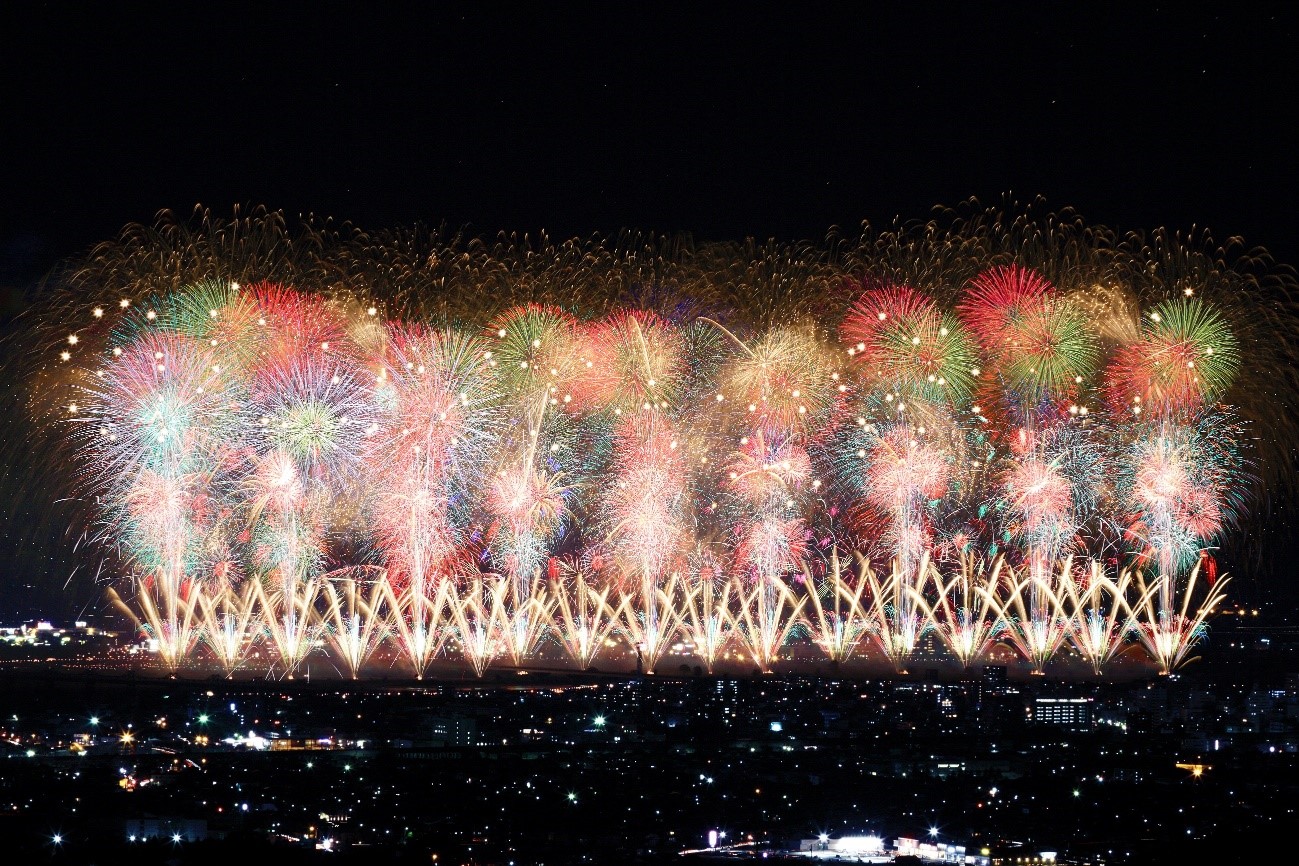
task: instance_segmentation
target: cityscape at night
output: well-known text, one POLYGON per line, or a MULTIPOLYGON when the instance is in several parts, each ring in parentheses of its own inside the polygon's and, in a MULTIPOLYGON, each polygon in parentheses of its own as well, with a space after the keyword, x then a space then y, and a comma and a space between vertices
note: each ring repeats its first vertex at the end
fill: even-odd
POLYGON ((1193 857, 1196 851, 1283 842, 1294 819, 1294 780, 1299 751, 1299 689, 1295 635, 1262 633, 1247 616, 1221 626, 1205 664, 1178 678, 1093 680, 1022 676, 999 664, 957 674, 936 651, 908 678, 648 676, 505 670, 415 683, 404 677, 353 682, 322 675, 288 685, 262 678, 170 680, 149 675, 140 657, 70 649, 8 650, 0 681, 4 691, 0 816, 9 850, 79 862, 212 862, 245 855, 294 864, 328 856, 354 862, 546 863, 681 862, 753 857, 801 862, 810 856, 862 863, 906 853, 909 839, 933 862, 1038 863, 1050 851, 1062 863, 1142 863, 1193 857))
POLYGON ((1038 6, 780 9, 436 7, 112 10, 57 4, 0 12, 3 109, 14 147, 0 162, 8 201, 0 227, 0 860, 78 864, 353 863, 493 864, 808 862, 1009 866, 1258 862, 1288 850, 1299 803, 1299 546, 1291 517, 1299 480, 1299 284, 1294 160, 1273 118, 1299 97, 1295 9, 1271 3, 1224 12, 1038 6))

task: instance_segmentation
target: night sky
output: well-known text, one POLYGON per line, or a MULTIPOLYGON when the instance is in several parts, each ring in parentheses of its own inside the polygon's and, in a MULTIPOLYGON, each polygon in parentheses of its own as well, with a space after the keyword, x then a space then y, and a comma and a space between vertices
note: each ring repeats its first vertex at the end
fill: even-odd
POLYGON ((332 216, 372 228, 420 221, 468 227, 474 233, 545 230, 558 237, 635 228, 691 232, 699 239, 820 239, 829 227, 924 217, 935 204, 1043 197, 1051 208, 1074 207, 1090 222, 1126 229, 1209 227, 1220 241, 1237 234, 1292 264, 1299 262, 1299 216, 1292 122, 1299 95, 1299 9, 1290 4, 1220 4, 1205 12, 1174 4, 792 4, 774 11, 716 4, 487 5, 422 4, 373 10, 366 4, 165 4, 130 12, 127 4, 9 4, 0 13, 0 307, 7 322, 50 266, 167 207, 183 215, 199 202, 225 214, 237 203, 332 216))

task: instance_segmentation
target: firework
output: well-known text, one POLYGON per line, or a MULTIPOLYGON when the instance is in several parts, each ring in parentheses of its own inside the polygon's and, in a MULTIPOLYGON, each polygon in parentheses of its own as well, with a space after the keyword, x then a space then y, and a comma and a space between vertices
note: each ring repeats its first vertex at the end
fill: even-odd
POLYGON ((1050 413, 1052 407, 1073 396, 1092 373, 1099 358, 1099 341, 1081 305, 1056 293, 1054 287, 1034 271, 1016 266, 992 268, 974 279, 960 307, 962 317, 979 337, 997 379, 1006 392, 1009 410, 1031 426, 1037 413, 1050 413))
POLYGON ((254 584, 246 583, 238 590, 226 585, 214 593, 205 592, 199 596, 199 603, 202 608, 202 623, 205 641, 228 678, 244 663, 260 625, 258 604, 254 584))
POLYGON ((768 671, 793 629, 803 601, 792 595, 783 578, 801 568, 807 551, 807 528, 803 514, 809 497, 821 484, 812 477, 810 458, 804 444, 829 422, 840 396, 839 373, 830 373, 828 357, 812 333, 776 330, 739 353, 723 373, 742 429, 752 431, 740 437, 739 446, 726 467, 726 487, 740 500, 734 537, 737 572, 752 579, 752 589, 737 589, 740 616, 734 621, 737 634, 760 669, 768 671))
POLYGON ((498 371, 503 389, 522 404, 551 399, 571 404, 575 378, 586 371, 586 360, 581 356, 577 322, 558 308, 534 304, 509 309, 491 321, 486 328, 485 337, 492 347, 484 356, 488 364, 498 371))
POLYGON ((1151 264, 1065 238, 1058 262, 1016 231, 969 225, 936 246, 935 235, 898 233, 820 260, 769 250, 641 255, 598 246, 457 251, 415 234, 337 251, 323 235, 303 260, 255 249, 228 267, 204 237, 176 254, 183 233, 128 239, 76 276, 84 296, 60 296, 60 313, 75 317, 50 355, 50 325, 36 329, 49 360, 30 380, 35 419, 56 420, 35 444, 80 470, 74 487, 121 576, 134 587, 134 614, 172 670, 203 653, 229 675, 263 651, 289 676, 319 647, 353 677, 378 653, 422 676, 437 658, 458 655, 480 675, 501 656, 524 667, 553 636, 576 665, 640 663, 652 672, 668 652, 689 654, 711 671, 737 650, 764 671, 787 662, 787 646, 804 630, 836 666, 853 662, 871 645, 904 671, 924 630, 934 629, 955 662, 968 667, 1003 637, 1040 673, 1068 644, 1097 671, 1138 644, 1166 672, 1185 662, 1222 595, 1213 555, 1248 510, 1247 442, 1274 451, 1276 407, 1262 410, 1252 387, 1235 389, 1242 415, 1224 404, 1247 360, 1284 357, 1284 338, 1268 344, 1221 283, 1223 270, 1195 259, 1155 281, 1151 264), (739 267, 725 255, 755 255, 739 267))
POLYGON ((353 679, 357 678, 359 672, 379 646, 385 636, 385 619, 380 610, 383 600, 383 583, 366 573, 367 569, 345 569, 342 573, 326 575, 321 581, 322 595, 325 606, 322 619, 327 637, 339 659, 343 661, 353 679))
POLYGON ((1004 560, 998 558, 990 565, 967 554, 962 557, 959 570, 945 581, 937 568, 931 568, 929 573, 933 586, 932 595, 922 589, 916 592, 917 603, 924 611, 926 617, 952 655, 966 668, 985 654, 997 637, 999 625, 999 589, 1001 585, 1004 560))
POLYGON ((1137 576, 1138 598, 1134 605, 1131 627, 1163 674, 1167 674, 1189 661, 1189 654, 1206 630, 1208 620, 1225 598, 1225 589, 1230 578, 1223 578, 1211 584, 1200 581, 1200 568, 1198 564, 1192 571, 1184 588, 1180 588, 1180 602, 1168 608, 1156 608, 1154 599, 1176 599, 1179 589, 1167 590, 1166 585, 1172 583, 1172 578, 1163 575, 1148 585, 1142 575, 1137 576))
MULTIPOLYGON (((1020 638, 1017 645, 1026 650, 1035 670, 1039 672, 1056 649, 1059 582, 1053 574, 1053 566, 1078 545, 1078 534, 1091 517, 1105 473, 1102 454, 1085 428, 1061 421, 1036 434, 1021 428, 1015 441, 1016 458, 1005 472, 1003 507, 1011 517, 1009 529, 1023 544, 1026 562, 1025 581, 1019 592, 1027 591, 1028 599, 1019 599, 1021 617, 1011 631, 1020 638)), ((1067 581, 1070 571, 1066 566, 1058 576, 1067 581)))
POLYGON ((1105 667, 1125 650, 1127 637, 1133 617, 1131 604, 1133 573, 1126 569, 1114 580, 1107 577, 1100 563, 1092 559, 1083 570, 1067 568, 1060 573, 1064 579, 1060 596, 1064 608, 1062 612, 1069 628, 1068 639, 1075 649, 1091 665, 1095 676, 1101 676, 1105 667))
POLYGON ((583 670, 589 669, 615 629, 617 613, 611 605, 612 584, 605 582, 595 582, 582 564, 564 567, 552 584, 551 596, 555 601, 552 616, 552 626, 558 639, 571 659, 583 670))
POLYGON ((638 667, 652 674, 662 657, 676 637, 681 626, 681 600, 686 592, 679 574, 673 573, 666 576, 641 576, 639 581, 623 583, 618 591, 618 603, 615 613, 616 627, 635 653, 638 667))
MULTIPOLYGON (((847 464, 853 475, 852 482, 862 490, 862 504, 885 516, 885 529, 879 533, 879 546, 886 550, 885 561, 891 562, 892 577, 883 584, 873 583, 873 596, 885 591, 889 600, 878 602, 888 608, 878 607, 873 625, 886 628, 885 653, 901 670, 919 638, 919 616, 915 604, 915 589, 922 581, 929 555, 929 505, 947 493, 949 476, 949 456, 936 447, 917 438, 923 434, 900 422, 881 428, 864 424, 853 438, 863 446, 849 453, 847 464)), ((868 579, 876 582, 873 571, 868 579)))
MULTIPOLYGON (((867 624, 867 634, 876 647, 894 666, 898 673, 905 673, 927 621, 915 604, 915 589, 910 579, 900 571, 896 559, 888 577, 881 580, 866 558, 859 555, 857 565, 860 580, 865 584, 869 605, 864 608, 867 624)), ((921 563, 920 574, 928 573, 928 558, 921 563)))
POLYGON ((731 642, 735 629, 733 612, 737 582, 727 578, 716 559, 702 554, 691 573, 691 587, 687 589, 681 619, 682 633, 691 645, 694 653, 710 674, 731 642))
POLYGON ((401 654, 411 666, 416 679, 422 678, 432 660, 440 654, 452 636, 455 627, 457 610, 453 582, 447 578, 423 587, 418 581, 402 580, 395 583, 386 573, 378 585, 380 591, 379 604, 370 604, 371 616, 378 616, 383 611, 382 627, 384 634, 395 640, 401 654))
POLYGON ((738 416, 739 425, 750 430, 763 429, 785 433, 805 433, 819 430, 831 420, 833 412, 847 388, 826 347, 810 330, 781 329, 767 333, 750 345, 743 344, 727 332, 741 349, 721 372, 720 402, 738 416))
POLYGON ((624 593, 621 607, 626 611, 624 620, 628 634, 633 635, 651 671, 676 624, 661 620, 660 611, 664 591, 658 584, 684 540, 683 512, 686 494, 686 473, 684 456, 675 432, 654 409, 646 409, 633 420, 622 421, 616 436, 613 479, 606 503, 610 528, 607 537, 613 545, 622 571, 639 590, 639 607, 632 604, 633 593, 624 593))
POLYGON ((1204 413, 1188 421, 1152 421, 1132 423, 1125 431, 1127 442, 1118 462, 1121 470, 1118 492, 1120 502, 1127 504, 1129 519, 1128 532, 1140 561, 1153 562, 1163 579, 1158 597, 1160 616, 1173 616, 1178 578, 1234 519, 1242 485, 1242 463, 1233 446, 1235 427, 1230 417, 1215 413, 1204 413))
POLYGON ((759 670, 769 672, 779 658, 779 653, 800 623, 800 615, 807 598, 795 595, 786 584, 773 581, 763 581, 745 586, 737 581, 736 589, 738 612, 734 619, 735 632, 759 670))
POLYGON ((811 613, 805 616, 812 638, 836 667, 850 659, 870 627, 863 605, 867 581, 859 580, 854 583, 844 579, 837 548, 831 552, 831 557, 823 579, 817 581, 809 568, 804 570, 805 580, 810 589, 807 595, 807 605, 811 613))
POLYGON ((135 567, 144 616, 169 666, 178 665, 198 637, 192 622, 198 600, 189 585, 205 536, 212 526, 211 492, 216 485, 226 440, 241 420, 237 383, 216 364, 206 346, 194 340, 165 334, 147 334, 125 348, 116 347, 79 386, 81 404, 70 405, 91 473, 91 484, 112 504, 108 516, 118 541, 126 544, 135 567))
POLYGON ((884 286, 869 290, 856 302, 843 322, 841 332, 848 354, 864 367, 865 376, 876 388, 898 394, 903 400, 919 404, 946 405, 967 400, 979 371, 975 345, 954 315, 940 311, 932 300, 907 287, 884 286))
POLYGON ((1111 404, 1119 411, 1160 416, 1179 411, 1194 411, 1220 398, 1232 383, 1240 366, 1237 342, 1222 314, 1198 298, 1181 298, 1162 302, 1144 317, 1141 337, 1118 353, 1109 370, 1108 392, 1111 404))
POLYGON ((1059 588, 1068 578, 1057 578, 1053 571, 1058 568, 1067 573, 1072 566, 1071 559, 1061 562, 1025 569, 1019 574, 1008 568, 1002 568, 1002 580, 1004 587, 998 594, 995 608, 1004 627, 1001 636, 1013 646, 1031 666, 1033 673, 1040 675, 1069 633, 1067 620, 1061 615, 1062 607, 1059 588))
POLYGON ((480 678, 487 667, 501 652, 505 644, 504 635, 508 628, 508 606, 511 584, 509 580, 498 575, 485 575, 469 579, 459 591, 451 594, 448 600, 452 622, 463 658, 480 678))
POLYGON ((1053 292, 1053 286, 1037 271, 1018 265, 993 267, 979 274, 972 282, 959 307, 961 316, 985 347, 997 347, 1006 344, 1015 325, 1025 317, 1040 309, 1053 292))
POLYGON ((578 386, 584 397, 581 404, 621 416, 626 413, 675 408, 688 374, 688 364, 684 354, 685 341, 679 329, 651 312, 632 311, 617 314, 586 330, 578 359, 578 386))

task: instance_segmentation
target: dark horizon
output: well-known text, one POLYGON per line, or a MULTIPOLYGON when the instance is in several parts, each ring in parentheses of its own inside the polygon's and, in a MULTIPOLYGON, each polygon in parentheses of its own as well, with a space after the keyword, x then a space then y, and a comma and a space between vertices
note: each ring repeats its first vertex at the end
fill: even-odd
POLYGON ((800 14, 752 14, 739 7, 635 6, 600 12, 483 7, 349 11, 337 6, 314 18, 286 8, 154 9, 153 14, 55 5, 6 9, 3 59, 10 152, 3 164, 8 208, 0 218, 0 280, 11 289, 133 222, 149 223, 162 208, 184 215, 199 202, 224 215, 237 203, 332 217, 370 228, 421 222, 466 227, 473 233, 548 231, 555 238, 631 229, 691 233, 701 240, 818 240, 829 227, 925 218, 930 208, 977 197, 989 205, 1005 194, 1078 210, 1089 222, 1126 230, 1209 228, 1220 242, 1237 235, 1293 265, 1299 258, 1292 161, 1278 118, 1299 96, 1293 49, 1299 14, 1283 4, 1265 4, 1230 15, 1171 9, 992 7, 862 11, 822 5, 800 14))

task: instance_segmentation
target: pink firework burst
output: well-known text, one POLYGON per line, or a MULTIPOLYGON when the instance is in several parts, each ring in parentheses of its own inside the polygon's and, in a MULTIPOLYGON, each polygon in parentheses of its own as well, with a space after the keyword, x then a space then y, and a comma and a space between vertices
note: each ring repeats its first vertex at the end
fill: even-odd
POLYGON ((515 535, 529 535, 548 536, 557 529, 566 512, 564 500, 565 488, 560 485, 556 476, 548 476, 528 466, 521 466, 501 471, 493 481, 489 489, 487 505, 490 512, 506 523, 515 535))
POLYGON ((801 518, 790 518, 768 517, 743 525, 735 556, 741 565, 750 567, 757 575, 765 577, 785 574, 798 570, 806 558, 808 546, 806 526, 801 518))
POLYGON ((750 503, 759 507, 786 500, 802 492, 810 482, 811 462, 807 451, 792 437, 769 433, 761 429, 751 435, 743 437, 741 448, 733 454, 727 468, 727 486, 750 503))
POLYGON ((433 331, 417 326, 395 326, 390 329, 389 344, 374 391, 380 417, 369 428, 372 449, 379 460, 414 459, 438 473, 454 472, 472 455, 486 450, 493 436, 497 419, 494 369, 489 366, 490 354, 476 338, 450 332, 433 331))
POLYGON ((895 425, 876 440, 870 450, 866 485, 868 499, 877 507, 894 511, 914 507, 920 500, 938 498, 946 494, 949 477, 949 467, 945 454, 939 449, 918 440, 906 425, 895 425))
POLYGON ((1068 481, 1055 465, 1036 457, 1022 459, 1007 475, 1005 485, 1008 500, 1020 519, 1023 533, 1031 538, 1052 533, 1057 528, 1068 523, 1073 504, 1072 492, 1068 481))
POLYGON ((1171 512, 1191 494, 1192 489, 1188 472, 1175 448, 1164 443, 1148 452, 1136 472, 1135 491, 1137 498, 1147 511, 1158 512, 1171 512))
POLYGON ((586 329, 580 354, 575 394, 580 394, 587 408, 611 410, 621 413, 649 408, 666 408, 675 405, 687 371, 684 340, 678 328, 654 313, 643 311, 618 312, 586 329))
POLYGON ((674 430, 656 414, 646 412, 634 421, 624 421, 617 430, 613 457, 615 469, 608 498, 612 539, 626 560, 640 564, 651 574, 657 574, 675 553, 685 534, 680 521, 686 485, 685 460, 674 430))
POLYGON ((305 505, 306 489, 303 478, 299 473, 297 463, 289 454, 281 451, 272 451, 254 459, 253 469, 245 482, 249 498, 250 511, 254 519, 265 512, 283 515, 294 514, 305 505))
POLYGON ((1174 507, 1174 519, 1187 531, 1199 539, 1206 540, 1213 538, 1223 529, 1224 523, 1223 515, 1216 489, 1194 486, 1187 493, 1174 507))

